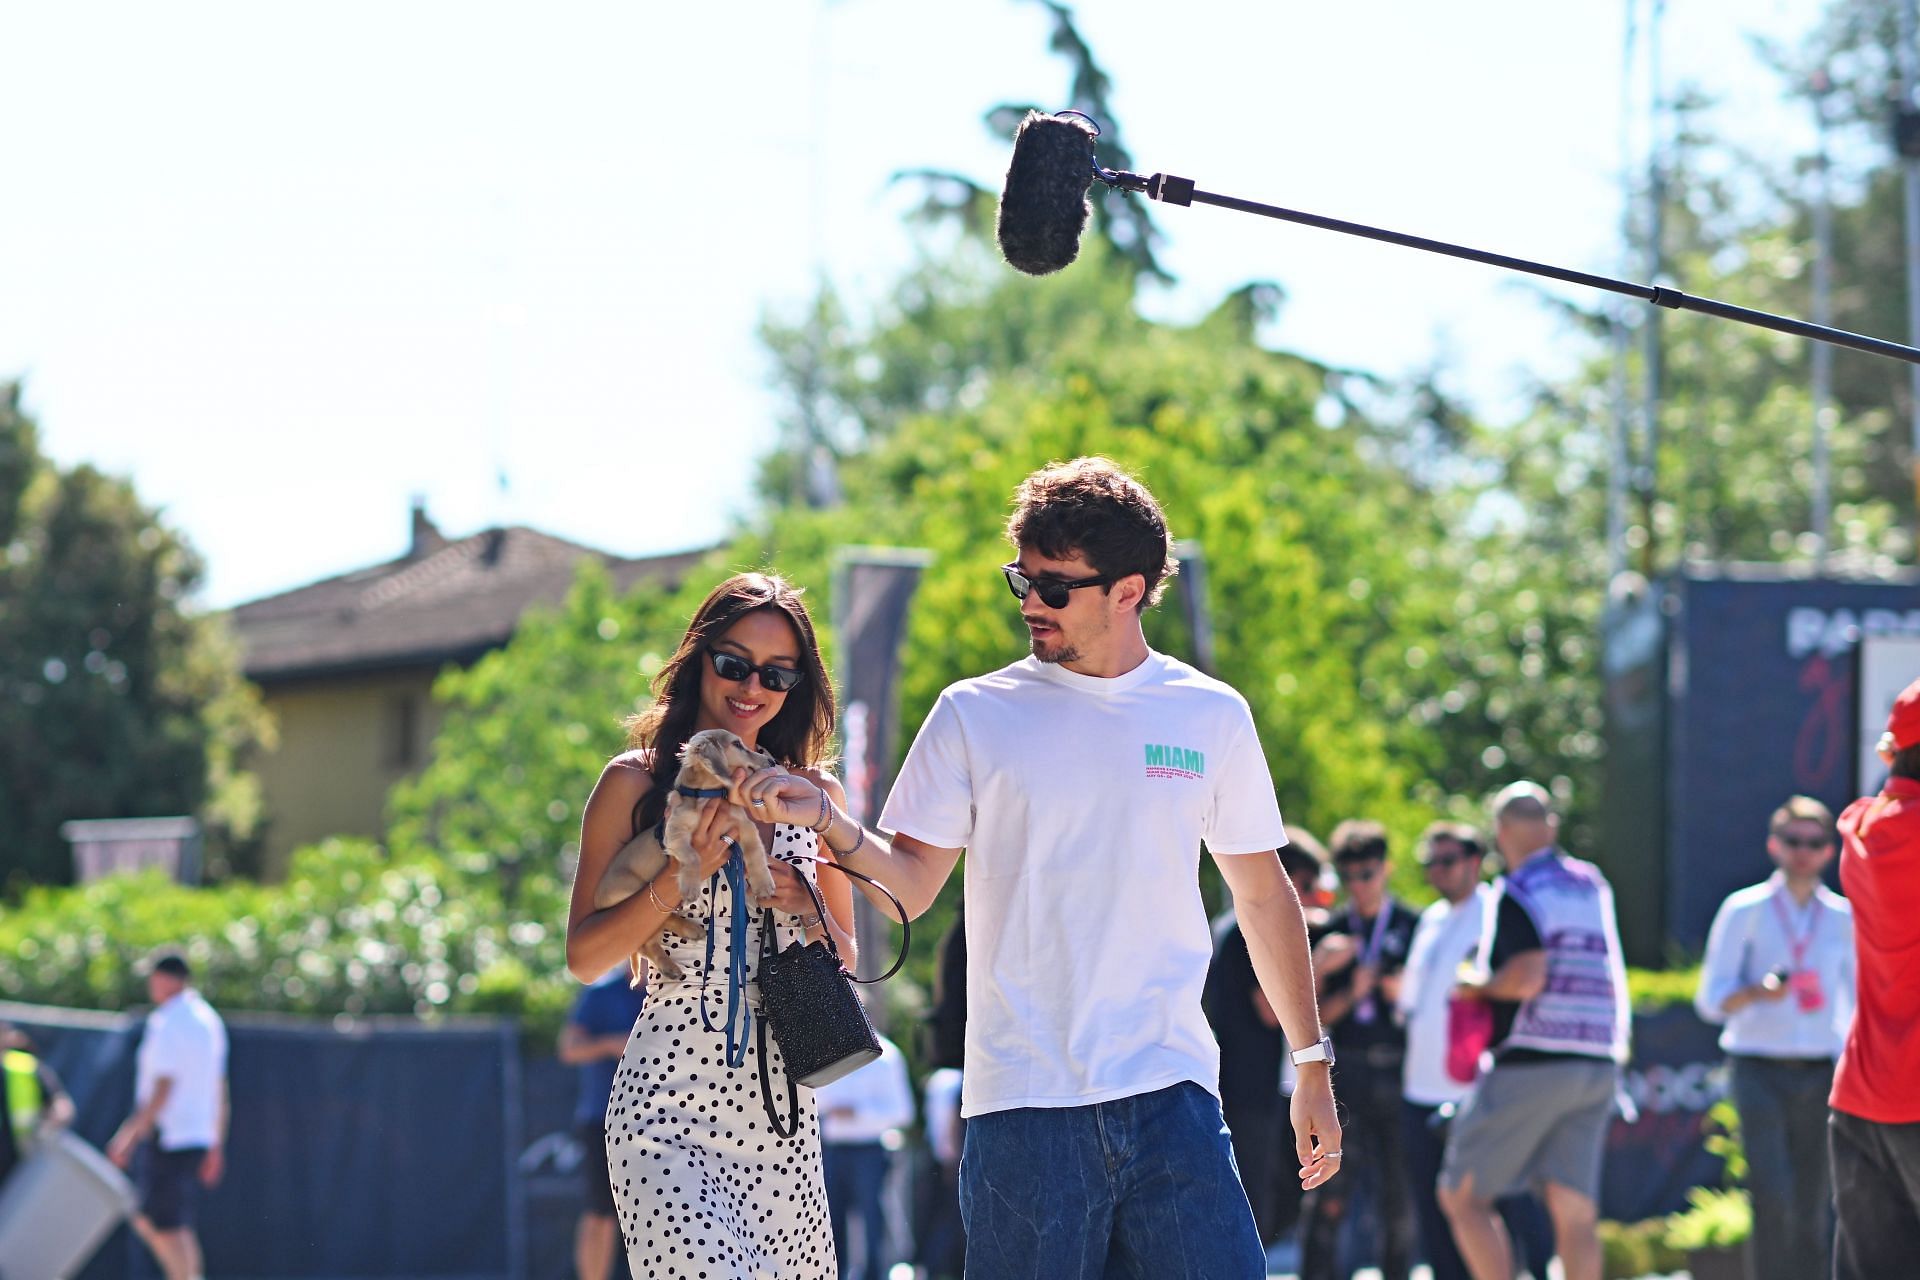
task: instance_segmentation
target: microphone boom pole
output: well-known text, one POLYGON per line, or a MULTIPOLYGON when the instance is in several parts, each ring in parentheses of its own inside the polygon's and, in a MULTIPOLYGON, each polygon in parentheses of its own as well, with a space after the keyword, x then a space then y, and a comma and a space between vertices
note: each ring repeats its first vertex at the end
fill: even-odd
POLYGON ((1634 297, 1657 306, 1718 317, 1920 365, 1920 348, 1687 294, 1680 290, 1631 282, 1437 240, 1197 189, 1192 179, 1159 173, 1148 176, 1102 168, 1095 162, 1094 175, 1111 188, 1144 194, 1156 201, 1174 205, 1205 204, 1402 246, 1634 297))

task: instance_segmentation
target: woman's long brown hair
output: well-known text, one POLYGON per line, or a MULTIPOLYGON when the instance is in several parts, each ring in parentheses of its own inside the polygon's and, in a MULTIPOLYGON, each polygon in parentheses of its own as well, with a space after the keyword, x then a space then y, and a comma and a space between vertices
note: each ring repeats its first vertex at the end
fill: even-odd
POLYGON ((807 677, 786 695, 783 706, 758 734, 758 747, 789 768, 829 764, 835 721, 835 700, 831 681, 822 661, 811 618, 801 598, 804 592, 777 575, 752 572, 735 575, 719 584, 701 604, 677 650, 653 680, 654 703, 628 721, 628 747, 650 749, 652 785, 635 810, 635 832, 661 821, 667 796, 680 767, 680 752, 695 730, 699 712, 699 687, 706 650, 742 618, 755 611, 779 612, 787 618, 799 638, 801 668, 807 677))

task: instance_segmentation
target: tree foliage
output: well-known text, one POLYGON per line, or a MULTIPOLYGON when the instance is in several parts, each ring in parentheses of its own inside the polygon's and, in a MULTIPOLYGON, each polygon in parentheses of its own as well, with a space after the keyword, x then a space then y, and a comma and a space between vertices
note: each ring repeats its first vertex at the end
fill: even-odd
MULTIPOLYGON (((428 769, 392 796, 389 850, 342 844, 301 856, 287 892, 228 886, 216 909, 165 896, 179 933, 202 939, 212 969, 232 963, 234 1007, 394 1009, 559 1008, 567 997, 560 935, 585 796, 702 594, 734 568, 772 566, 807 587, 831 664, 829 585, 838 548, 886 543, 932 551, 911 618, 901 690, 903 736, 910 737, 945 684, 1007 663, 1026 651, 1017 612, 995 570, 1008 554, 1000 532, 1016 483, 1036 466, 1085 453, 1113 456, 1160 496, 1178 537, 1202 546, 1218 674, 1249 697, 1288 820, 1323 833, 1347 816, 1385 821, 1401 852, 1432 817, 1483 818, 1482 797, 1522 775, 1548 783, 1569 807, 1568 844, 1594 850, 1601 726, 1598 629, 1609 591, 1605 505, 1612 409, 1603 312, 1563 307, 1570 338, 1594 354, 1578 375, 1540 390, 1532 412, 1508 427, 1477 424, 1438 392, 1445 370, 1400 388, 1265 347, 1258 334, 1283 300, 1278 285, 1251 283, 1190 324, 1147 321, 1134 307, 1139 281, 1159 275, 1140 202, 1100 218, 1074 269, 1039 281, 1011 276, 990 251, 990 192, 945 174, 950 200, 921 260, 871 307, 825 289, 797 313, 762 326, 784 412, 779 445, 761 462, 761 505, 725 550, 675 592, 645 587, 623 598, 590 566, 561 607, 527 616, 510 645, 435 687, 448 712, 428 769), (405 933, 423 909, 458 898, 457 936, 405 933), (252 918, 295 939, 249 953, 228 926, 252 918), (348 940, 375 919, 384 969, 348 940), (250 1000, 241 973, 247 963, 266 966, 250 1000)), ((1804 343, 1682 312, 1663 315, 1666 360, 1653 486, 1633 518, 1636 567, 1658 574, 1687 558, 1804 558, 1811 426, 1804 343)), ((1808 312, 1809 240, 1796 172, 1732 166, 1684 111, 1667 220, 1669 270, 1685 291, 1792 315, 1808 312)), ((1844 352, 1836 363, 1835 538, 1843 566, 1870 571, 1907 556, 1903 370, 1844 352)), ((1904 329, 1896 184, 1884 162, 1861 165, 1841 194, 1835 322, 1892 335, 1904 329)), ((0 574, 30 563, 34 523, 63 508, 17 412, 0 435, 0 545, 27 547, 0 574)), ((1103 160, 1126 165, 1106 80, 1064 8, 1049 2, 1056 45, 1075 71, 1069 100, 1101 117, 1103 160)), ((1844 0, 1824 40, 1884 69, 1885 0, 1844 0)), ((89 941, 48 969, 55 993, 121 981, 126 952, 89 941)), ((87 912, 141 911, 105 887, 33 904, 88 939, 87 912)), ((1169 602, 1147 616, 1149 641, 1176 656, 1194 652, 1181 612, 1169 602)), ((181 591, 194 568, 162 531, 149 550, 181 591)), ((91 477, 66 502, 81 511, 111 507, 112 484, 91 477)), ((0 993, 28 989, 34 967, 0 963, 0 993)), ((933 948, 922 947, 910 973, 924 986, 933 948)), ((929 939, 945 924, 945 904, 922 925, 929 939)), ((59 933, 30 933, 43 959, 59 933)))
POLYGON ((261 804, 257 783, 242 763, 249 748, 270 740, 271 729, 255 691, 241 679, 235 650, 219 619, 192 611, 187 603, 203 572, 198 554, 123 482, 85 465, 63 470, 40 455, 35 427, 20 408, 18 385, 0 385, 0 870, 7 884, 70 879, 72 865, 58 827, 71 819, 192 814, 202 819, 214 873, 246 866, 261 804))
POLYGON ((572 992, 551 977, 561 948, 553 922, 521 919, 503 906, 484 860, 416 855, 398 861, 369 841, 335 839, 296 852, 285 882, 267 887, 239 878, 199 890, 174 884, 155 872, 114 877, 75 888, 30 888, 18 910, 0 916, 0 997, 79 1007, 123 1008, 146 1002, 136 962, 161 944, 183 944, 201 990, 221 1009, 355 1017, 394 1013, 431 1018, 457 1013, 514 1012, 544 1041, 556 1031, 572 992))

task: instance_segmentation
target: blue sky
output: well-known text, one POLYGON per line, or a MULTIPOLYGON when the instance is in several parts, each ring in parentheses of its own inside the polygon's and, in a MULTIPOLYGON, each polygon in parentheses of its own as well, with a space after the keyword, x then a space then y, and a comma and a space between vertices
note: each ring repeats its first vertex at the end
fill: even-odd
MULTIPOLYGON (((1046 51, 1046 12, 1015 0, 849 0, 719 5, 406 3, 12 5, 0 15, 0 148, 10 193, 0 201, 0 377, 21 377, 51 455, 129 476, 209 558, 204 604, 223 606, 399 554, 414 493, 450 535, 513 521, 631 555, 713 541, 748 503, 756 456, 772 441, 774 404, 753 329, 764 311, 797 309, 823 277, 856 301, 877 299, 911 254, 896 169, 949 167, 997 187, 1010 150, 980 123, 997 101, 1061 101, 1068 70, 1046 51)), ((1612 274, 1628 274, 1618 249, 1622 2, 1479 0, 1466 4, 1090 0, 1077 7, 1082 28, 1117 85, 1116 107, 1140 168, 1191 175, 1206 188, 1612 274)), ((1444 359, 1453 386, 1497 418, 1528 380, 1564 371, 1580 351, 1512 278, 1478 267, 1210 209, 1162 209, 1175 288, 1142 299, 1152 314, 1189 318, 1249 278, 1278 279, 1290 296, 1272 340, 1338 363, 1395 375, 1444 359)), ((1818 15, 1816 0, 1670 0, 1667 71, 1722 98, 1717 124, 1759 153, 1785 158, 1811 136, 1748 51, 1750 33, 1793 37, 1818 15)))

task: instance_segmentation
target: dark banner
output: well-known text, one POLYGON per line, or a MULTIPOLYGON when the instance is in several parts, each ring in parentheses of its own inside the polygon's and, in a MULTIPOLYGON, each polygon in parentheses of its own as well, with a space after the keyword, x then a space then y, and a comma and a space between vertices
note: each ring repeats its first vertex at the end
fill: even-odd
POLYGON ((1638 1113, 1634 1119, 1616 1118, 1607 1140, 1601 1199, 1601 1216, 1628 1223, 1685 1209, 1687 1189, 1698 1185, 1719 1186, 1722 1162, 1704 1148, 1706 1114, 1727 1091, 1725 1061, 1717 1045, 1718 1029, 1707 1024, 1685 1006, 1633 1017, 1632 1061, 1625 1074, 1625 1090, 1638 1113))
MULTIPOLYGON (((911 600, 930 555, 924 551, 887 548, 851 548, 840 553, 835 582, 836 673, 841 701, 842 765, 851 815, 869 826, 878 819, 893 780, 899 720, 898 696, 900 658, 911 600)), ((891 954, 888 932, 866 900, 856 895, 859 950, 858 963, 862 976, 872 977, 882 970, 891 954)))
MULTIPOLYGON (((229 1017, 231 1122, 225 1180, 201 1202, 199 1234, 211 1275, 259 1280, 275 1277, 518 1277, 524 1274, 525 1214, 513 1158, 519 1153, 520 1062, 515 1030, 507 1021, 429 1028, 402 1018, 343 1026, 244 1015, 229 1017)), ((134 1057, 145 1019, 0 1004, 0 1017, 28 1032, 75 1099, 77 1135, 102 1149, 133 1106, 134 1057)), ((123 1280, 155 1274, 144 1250, 125 1227, 113 1235, 82 1274, 84 1280, 123 1280)))
POLYGON ((1689 577, 1674 584, 1666 675, 1673 706, 1667 740, 1666 930, 1685 948, 1701 948, 1714 913, 1729 892, 1763 879, 1771 870, 1764 848, 1769 814, 1791 794, 1808 794, 1838 811, 1859 794, 1856 657, 1862 635, 1920 635, 1920 587, 1912 583, 1689 577))

